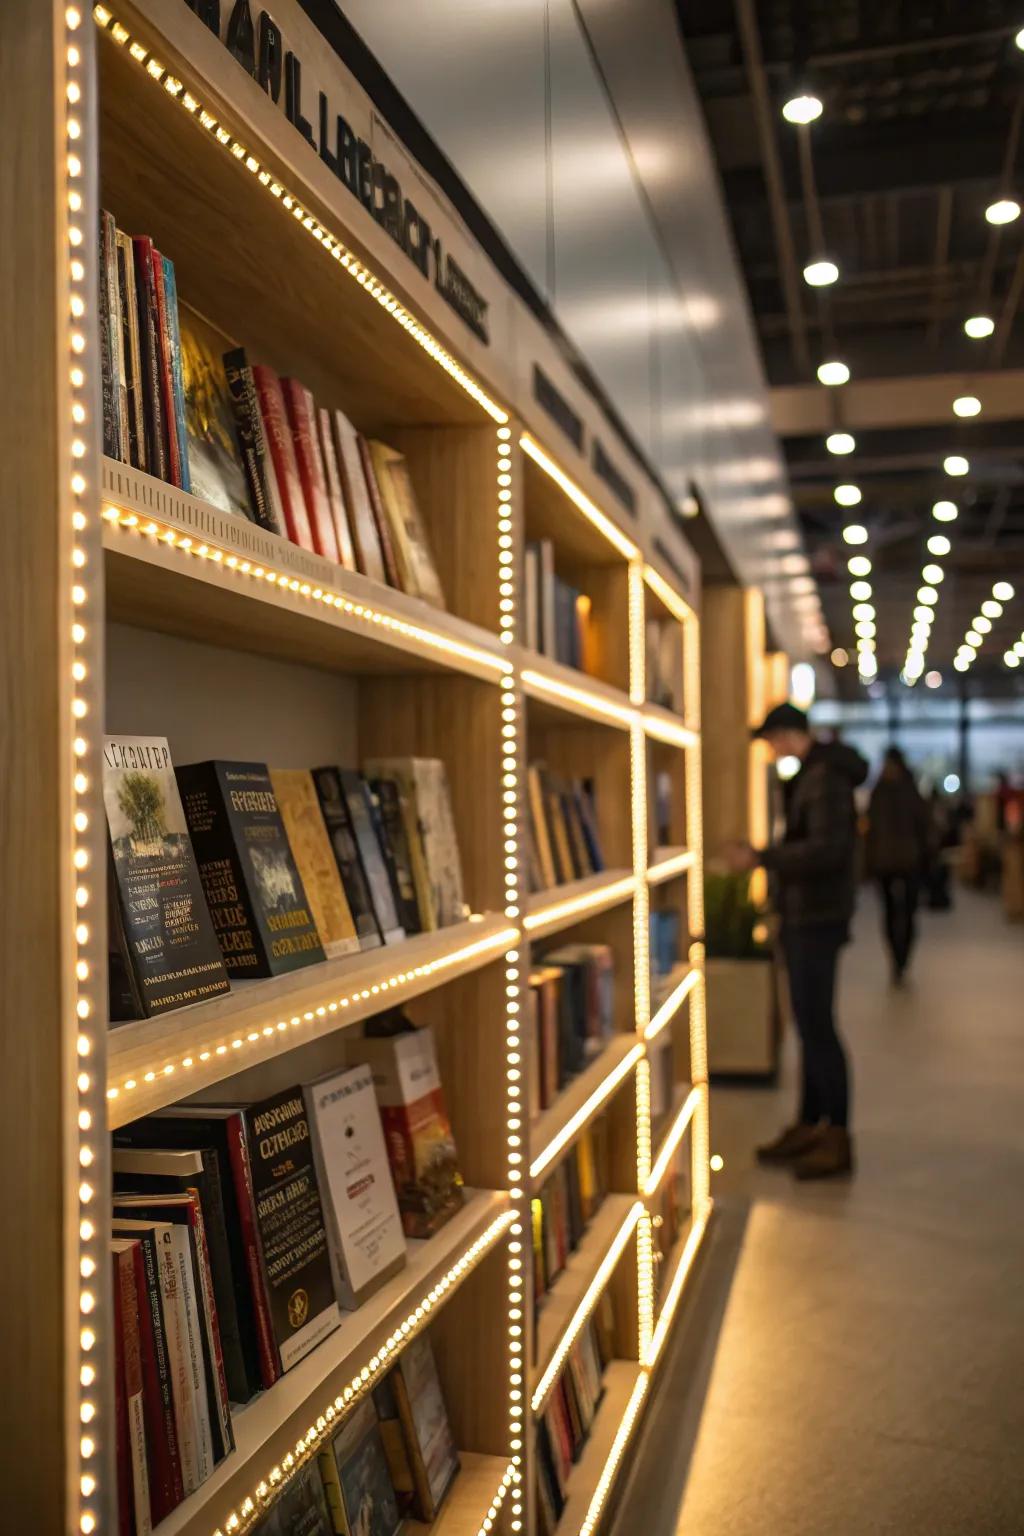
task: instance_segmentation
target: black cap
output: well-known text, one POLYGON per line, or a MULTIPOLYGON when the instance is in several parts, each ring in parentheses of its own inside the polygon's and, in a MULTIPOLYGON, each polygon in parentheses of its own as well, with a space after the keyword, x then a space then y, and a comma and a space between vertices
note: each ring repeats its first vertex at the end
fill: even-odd
POLYGON ((776 706, 769 711, 761 725, 753 729, 751 733, 752 739, 765 737, 776 731, 797 731, 810 733, 807 713, 788 702, 776 706))

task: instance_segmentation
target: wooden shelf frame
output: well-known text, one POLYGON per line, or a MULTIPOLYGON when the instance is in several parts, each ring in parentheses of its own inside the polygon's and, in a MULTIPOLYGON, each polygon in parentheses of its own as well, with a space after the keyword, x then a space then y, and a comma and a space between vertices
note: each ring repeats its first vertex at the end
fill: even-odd
POLYGON ((526 899, 526 908, 522 923, 523 930, 535 941, 572 926, 635 897, 636 879, 631 870, 616 868, 531 894, 526 899))
POLYGON ((552 1166, 566 1154, 594 1117, 602 1111, 643 1059, 645 1052, 643 1044, 627 1033, 612 1036, 598 1056, 573 1078, 559 1094, 551 1107, 541 1113, 530 1125, 530 1177, 537 1186, 549 1173, 552 1166))
POLYGON ((620 1460, 633 1429, 648 1389, 649 1377, 647 1371, 633 1361, 611 1360, 603 1373, 603 1395, 581 1454, 569 1476, 564 1508, 556 1529, 556 1536, 589 1536, 596 1526, 620 1460))

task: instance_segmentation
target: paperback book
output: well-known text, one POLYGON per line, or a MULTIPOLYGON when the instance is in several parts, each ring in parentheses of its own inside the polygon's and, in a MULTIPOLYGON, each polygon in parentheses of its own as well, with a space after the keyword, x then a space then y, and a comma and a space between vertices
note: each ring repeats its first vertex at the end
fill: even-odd
POLYGON ((238 446, 231 395, 223 359, 227 338, 188 305, 180 304, 179 311, 181 363, 185 411, 187 460, 193 495, 227 512, 252 520, 253 515, 238 446))
POLYGON ((270 769, 270 777, 291 849, 305 889, 320 938, 327 956, 336 958, 359 950, 360 942, 332 848, 311 773, 307 770, 270 769))
POLYGON ((419 927, 426 932, 463 920, 466 915, 461 861, 445 765, 441 759, 416 757, 373 758, 365 766, 371 781, 389 781, 395 784, 399 793, 419 914, 419 927))
POLYGON ((396 1536, 402 1521, 372 1400, 368 1396, 359 1403, 319 1458, 321 1473, 334 1522, 334 1530, 341 1536, 396 1536))
POLYGON ((394 1388, 409 1453, 415 1489, 413 1507, 416 1518, 426 1522, 434 1521, 445 1495, 459 1470, 459 1458, 448 1417, 429 1335, 422 1333, 408 1343, 400 1356, 394 1372, 394 1388))

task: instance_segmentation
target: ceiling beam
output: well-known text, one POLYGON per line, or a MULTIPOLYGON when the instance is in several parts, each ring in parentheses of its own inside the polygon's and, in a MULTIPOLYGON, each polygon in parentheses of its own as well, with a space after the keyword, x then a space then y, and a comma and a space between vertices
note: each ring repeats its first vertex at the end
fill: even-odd
MULTIPOLYGON (((962 424, 952 414, 952 400, 967 393, 976 393, 983 403, 983 422, 1020 420, 1024 398, 1024 369, 968 374, 956 373, 858 380, 843 386, 843 419, 849 430, 880 428, 890 430, 910 427, 947 426, 951 432, 962 424)), ((828 388, 815 384, 773 387, 769 392, 772 426, 781 437, 797 437, 830 431, 832 404, 828 388)), ((837 472, 842 472, 843 460, 835 460, 837 472)))

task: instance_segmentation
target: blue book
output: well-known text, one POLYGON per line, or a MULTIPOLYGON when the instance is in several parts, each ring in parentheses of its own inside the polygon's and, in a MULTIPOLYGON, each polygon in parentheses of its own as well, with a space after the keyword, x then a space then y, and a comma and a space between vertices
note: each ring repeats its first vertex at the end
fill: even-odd
POLYGON ((175 273, 173 263, 165 256, 161 256, 164 284, 167 334, 169 346, 174 412, 174 429, 178 445, 182 488, 187 493, 191 493, 191 484, 186 426, 184 381, 182 363, 182 352, 175 273))

